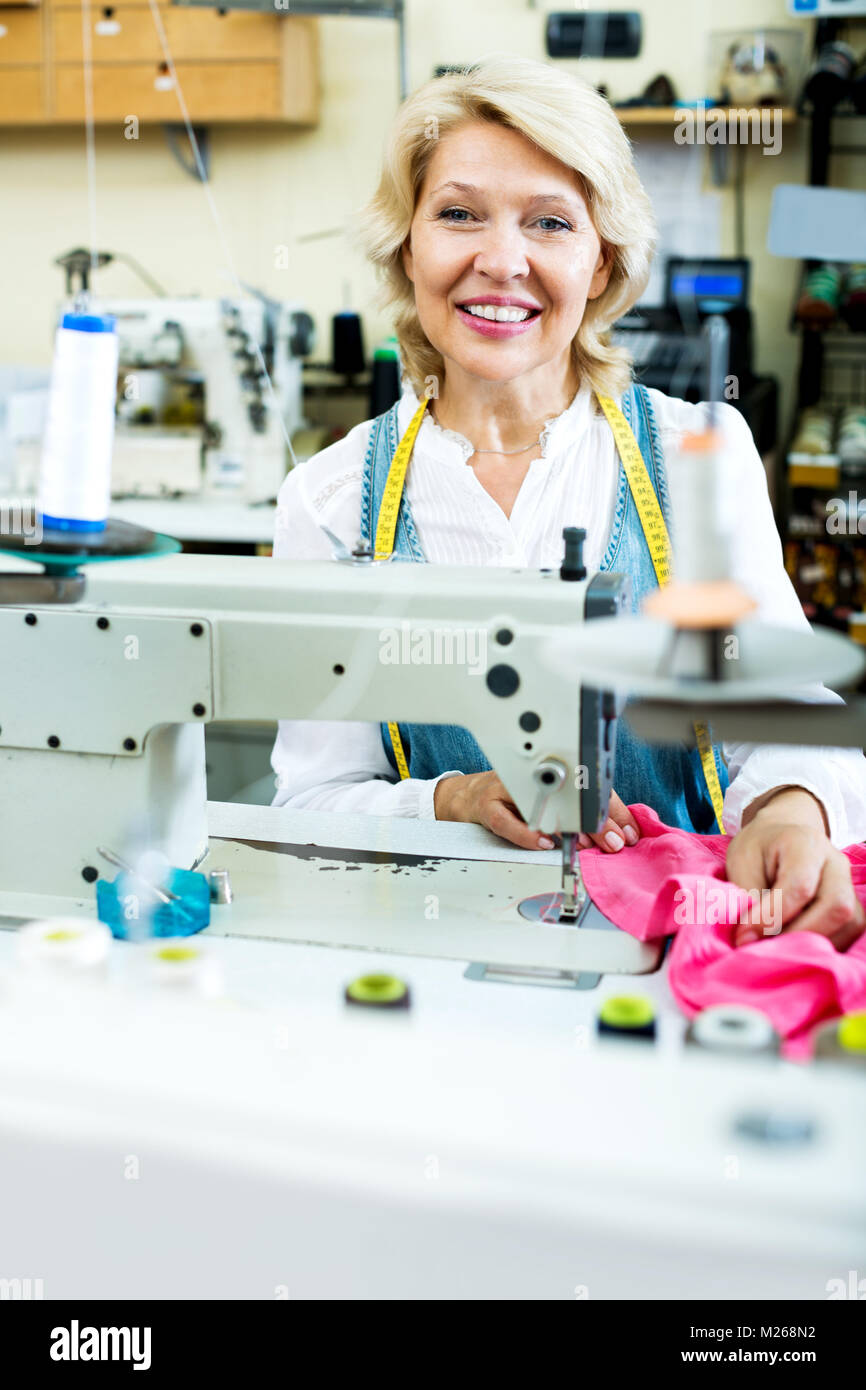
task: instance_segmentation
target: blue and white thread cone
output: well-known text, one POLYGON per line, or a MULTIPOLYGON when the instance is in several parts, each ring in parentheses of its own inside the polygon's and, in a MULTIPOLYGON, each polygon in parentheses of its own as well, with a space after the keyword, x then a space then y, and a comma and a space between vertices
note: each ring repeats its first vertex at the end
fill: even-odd
POLYGON ((57 329, 47 421, 43 449, 38 507, 45 529, 91 532, 104 530, 109 508, 118 360, 118 342, 114 316, 68 312, 57 329))

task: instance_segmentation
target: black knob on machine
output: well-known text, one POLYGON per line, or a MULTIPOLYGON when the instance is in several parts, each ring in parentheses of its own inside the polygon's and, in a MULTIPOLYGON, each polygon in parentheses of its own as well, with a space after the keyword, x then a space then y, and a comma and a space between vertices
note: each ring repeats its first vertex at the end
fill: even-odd
POLYGON ((583 560, 583 546, 586 539, 586 532, 584 528, 572 527, 566 527, 563 531, 563 537, 565 545, 564 557, 560 572, 561 579, 568 581, 577 581, 585 579, 587 572, 583 560))

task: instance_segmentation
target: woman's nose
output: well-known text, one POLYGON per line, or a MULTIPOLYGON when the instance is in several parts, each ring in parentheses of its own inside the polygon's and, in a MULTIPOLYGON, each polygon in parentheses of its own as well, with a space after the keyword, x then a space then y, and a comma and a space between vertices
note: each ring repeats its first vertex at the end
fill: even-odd
POLYGON ((529 267, 524 240, 521 232, 518 228, 490 226, 484 229, 480 246, 476 249, 475 269, 500 281, 526 275, 529 271, 529 267))

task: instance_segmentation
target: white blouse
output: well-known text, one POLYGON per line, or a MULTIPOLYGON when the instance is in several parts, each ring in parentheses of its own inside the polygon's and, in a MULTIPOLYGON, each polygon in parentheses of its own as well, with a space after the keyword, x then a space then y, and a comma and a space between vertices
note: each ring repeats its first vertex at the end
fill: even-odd
MULTIPOLYGON (((619 460, 609 423, 592 411, 591 388, 584 384, 566 410, 546 425, 541 441, 542 456, 533 460, 508 518, 467 465, 473 446, 459 433, 440 427, 427 411, 417 436, 405 486, 419 540, 429 563, 557 568, 562 560, 562 527, 575 524, 586 528, 585 563, 590 573, 598 568, 608 542, 618 484, 619 460)), ((438 778, 398 780, 385 754, 377 722, 281 721, 271 760, 278 783, 273 804, 299 809, 435 818, 433 795, 438 778)), ((798 784, 814 794, 826 809, 833 843, 839 847, 866 839, 866 757, 856 750, 735 744, 723 745, 731 782, 724 801, 724 825, 730 835, 739 830, 744 809, 756 798, 777 786, 798 784)), ((358 541, 362 470, 371 424, 368 420, 290 472, 279 492, 274 548, 275 557, 322 560, 333 557, 325 526, 350 549, 358 541)), ((808 631, 808 624, 786 571, 769 499, 764 470, 744 417, 727 403, 719 407, 732 493, 737 499, 738 525, 732 541, 732 575, 757 600, 761 621, 808 631)), ((649 391, 666 456, 684 431, 700 431, 706 420, 706 402, 697 405, 649 391)), ((398 428, 401 438, 420 402, 407 382, 398 407, 398 428)), ((836 699, 818 688, 803 698, 836 699)))

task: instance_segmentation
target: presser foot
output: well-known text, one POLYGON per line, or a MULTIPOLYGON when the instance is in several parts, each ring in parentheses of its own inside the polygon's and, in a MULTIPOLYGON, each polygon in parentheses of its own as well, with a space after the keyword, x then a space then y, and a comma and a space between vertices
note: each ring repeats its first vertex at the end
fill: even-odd
POLYGON ((562 888, 559 892, 537 895, 523 900, 518 906, 519 913, 529 920, 565 926, 579 926, 589 912, 594 916, 593 926, 617 930, 594 906, 588 896, 581 877, 577 852, 578 842, 576 833, 563 833, 561 838, 562 844, 562 888))
POLYGON ((561 890, 523 899, 518 905, 519 914, 530 921, 566 926, 577 926, 589 905, 589 900, 584 896, 569 903, 561 890))
POLYGON ((527 920, 535 923, 565 927, 576 927, 581 930, 602 931, 619 933, 620 929, 599 910, 583 889, 577 903, 576 915, 573 915, 568 903, 563 913, 564 894, 560 891, 536 895, 522 900, 517 905, 519 914, 527 920))
POLYGON ((580 874, 577 852, 577 834, 565 832, 562 836, 562 890, 558 910, 558 921, 564 925, 570 923, 577 924, 586 895, 580 874))

